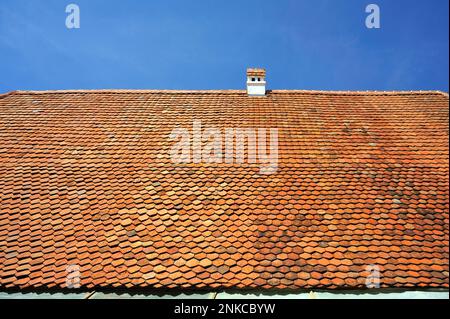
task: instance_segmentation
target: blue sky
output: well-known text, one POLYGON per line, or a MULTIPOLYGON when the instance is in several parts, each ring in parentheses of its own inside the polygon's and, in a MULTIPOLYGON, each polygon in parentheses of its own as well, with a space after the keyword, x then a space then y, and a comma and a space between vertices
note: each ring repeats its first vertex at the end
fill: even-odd
POLYGON ((74 0, 0 0, 0 93, 17 90, 132 88, 130 89, 245 89, 245 67, 258 66, 267 68, 268 89, 369 90, 449 90, 448 0, 290 0, 212 1, 74 0), (75 2, 81 9, 81 29, 66 29, 65 6, 75 2), (367 29, 365 7, 371 3, 377 3, 381 10, 381 29, 367 29))

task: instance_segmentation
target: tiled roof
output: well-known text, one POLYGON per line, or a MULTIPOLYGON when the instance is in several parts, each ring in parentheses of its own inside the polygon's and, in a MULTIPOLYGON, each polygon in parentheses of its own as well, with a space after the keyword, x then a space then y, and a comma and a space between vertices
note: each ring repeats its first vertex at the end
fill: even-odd
POLYGON ((81 287, 222 288, 364 288, 370 264, 380 268, 381 287, 448 287, 449 247, 449 226, 448 95, 438 92, 357 92, 269 91, 265 98, 248 97, 244 91, 110 91, 11 92, 0 97, 0 287, 67 287, 68 265, 79 266, 81 287), (277 173, 261 176, 257 164, 197 163, 173 164, 169 157, 170 140, 168 136, 174 127, 190 127, 196 118, 205 126, 279 128, 279 160, 277 173))

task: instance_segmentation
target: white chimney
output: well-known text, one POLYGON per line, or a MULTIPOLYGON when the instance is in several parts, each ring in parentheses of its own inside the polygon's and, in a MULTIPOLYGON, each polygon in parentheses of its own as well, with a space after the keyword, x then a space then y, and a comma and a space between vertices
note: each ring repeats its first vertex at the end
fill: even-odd
POLYGON ((265 77, 266 73, 265 69, 257 68, 248 68, 247 71, 247 92, 249 96, 265 96, 266 92, 266 84, 265 77))

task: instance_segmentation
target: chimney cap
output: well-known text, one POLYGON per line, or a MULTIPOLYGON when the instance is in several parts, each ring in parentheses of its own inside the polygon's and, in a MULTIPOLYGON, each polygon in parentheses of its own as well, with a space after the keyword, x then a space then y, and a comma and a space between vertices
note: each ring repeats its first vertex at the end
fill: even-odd
POLYGON ((266 73, 266 70, 262 68, 247 68, 247 76, 252 77, 250 76, 265 77, 266 73))

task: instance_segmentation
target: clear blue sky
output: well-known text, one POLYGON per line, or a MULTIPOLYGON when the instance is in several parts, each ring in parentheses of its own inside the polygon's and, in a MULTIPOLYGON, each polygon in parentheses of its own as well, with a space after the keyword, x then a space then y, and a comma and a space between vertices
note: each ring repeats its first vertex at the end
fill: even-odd
POLYGON ((448 0, 290 0, 212 1, 74 0, 0 0, 0 93, 13 90, 127 88, 154 89, 245 89, 245 67, 260 66, 268 70, 268 89, 371 90, 449 90, 448 0), (65 6, 70 3, 77 3, 81 10, 81 29, 70 30, 65 27, 65 6), (381 9, 381 29, 367 29, 365 7, 371 3, 377 3, 381 9))

